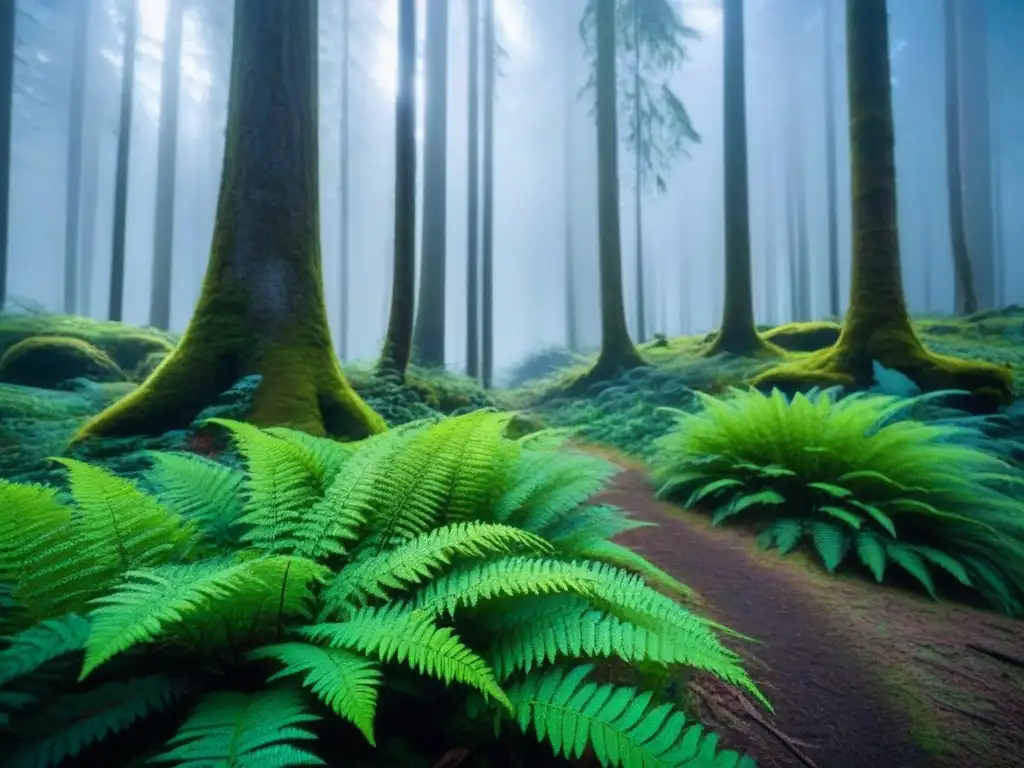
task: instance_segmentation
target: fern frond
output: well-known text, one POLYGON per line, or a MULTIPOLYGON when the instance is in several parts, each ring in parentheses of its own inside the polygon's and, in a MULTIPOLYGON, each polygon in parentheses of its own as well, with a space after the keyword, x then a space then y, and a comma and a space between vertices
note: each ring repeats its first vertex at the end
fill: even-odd
POLYGON ((307 711, 300 692, 292 688, 249 694, 234 692, 216 692, 203 697, 192 714, 168 743, 170 749, 154 758, 154 762, 175 763, 178 768, 291 768, 295 766, 326 765, 319 757, 291 743, 312 741, 317 738, 306 727, 321 718, 307 711))
POLYGON ((326 604, 324 615, 343 614, 363 605, 371 598, 388 599, 388 589, 404 590, 421 583, 451 563, 454 556, 476 558, 519 550, 541 553, 550 552, 551 547, 544 539, 511 526, 478 522, 463 522, 433 529, 389 550, 358 560, 341 570, 329 585, 322 597, 326 604))
POLYGON ((324 471, 324 482, 329 485, 345 463, 357 451, 358 443, 351 442, 345 443, 328 438, 312 436, 304 432, 284 427, 271 427, 263 430, 271 435, 303 446, 311 451, 317 461, 324 471))
POLYGON ((167 709, 190 691, 188 684, 157 675, 106 683, 85 692, 60 696, 28 723, 19 723, 19 740, 24 743, 5 755, 3 764, 9 768, 56 768, 67 759, 79 756, 83 750, 111 735, 123 732, 138 721, 167 709))
POLYGON ((16 677, 30 673, 52 660, 64 655, 84 649, 91 628, 88 620, 76 614, 70 614, 62 618, 45 620, 7 639, 8 645, 0 653, 0 688, 16 677))
POLYGON ((693 590, 653 564, 646 558, 625 546, 609 541, 594 541, 574 553, 581 557, 611 565, 626 571, 640 575, 652 586, 684 598, 693 598, 693 590))
POLYGON ((195 521, 214 545, 237 545, 238 531, 231 528, 243 512, 240 491, 245 478, 243 473, 201 456, 190 454, 153 451, 148 454, 153 466, 144 476, 155 488, 161 502, 186 520, 195 521))
POLYGON ((528 733, 532 724, 538 741, 548 743, 557 756, 579 759, 589 743, 601 765, 628 768, 691 766, 698 768, 733 765, 754 766, 751 760, 738 762, 735 753, 716 753, 717 741, 703 735, 703 728, 696 724, 688 724, 685 715, 667 703, 651 707, 652 694, 630 688, 590 682, 586 678, 594 668, 590 665, 582 665, 566 669, 557 668, 529 675, 520 683, 509 690, 516 720, 523 733, 528 733))
POLYGON ((327 649, 307 643, 285 643, 259 648, 248 655, 255 659, 273 659, 283 664, 283 669, 271 676, 269 682, 290 675, 304 674, 303 684, 336 714, 355 725, 371 745, 375 745, 373 726, 378 694, 382 679, 380 664, 357 653, 343 649, 327 649))
POLYGON ((495 680, 493 671, 480 656, 463 644, 450 628, 437 627, 430 612, 412 609, 400 603, 393 603, 380 608, 362 608, 344 622, 312 625, 301 629, 301 634, 314 642, 325 641, 331 648, 342 648, 375 655, 385 662, 395 659, 448 684, 454 681, 470 686, 508 707, 508 698, 495 680))
POLYGON ((623 510, 616 506, 591 504, 580 506, 573 514, 561 518, 537 532, 551 542, 555 549, 562 555, 571 556, 595 542, 607 540, 625 532, 645 527, 652 527, 657 524, 632 518, 623 510))

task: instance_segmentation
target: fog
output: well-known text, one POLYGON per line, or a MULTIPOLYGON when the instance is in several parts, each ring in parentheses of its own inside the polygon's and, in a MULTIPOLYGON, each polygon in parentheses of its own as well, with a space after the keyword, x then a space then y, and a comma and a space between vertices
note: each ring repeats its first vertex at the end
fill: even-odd
MULTIPOLYGON (((564 247, 570 231, 578 319, 584 345, 598 344, 596 140, 591 94, 581 94, 589 69, 578 29, 584 0, 494 0, 501 59, 496 87, 494 155, 495 364, 500 369, 538 348, 566 343, 564 247)), ((75 8, 87 1, 90 13, 83 95, 78 312, 105 318, 109 291, 125 3, 118 0, 18 0, 8 292, 53 311, 66 310, 63 285, 75 8)), ((840 295, 845 307, 849 261, 849 169, 843 0, 748 0, 746 61, 751 220, 758 322, 783 322, 793 317, 784 261, 793 248, 785 171, 796 146, 805 198, 812 316, 828 314, 826 144, 834 139, 837 153, 840 295), (831 56, 835 78, 836 133, 826 136, 824 59, 831 56), (835 3, 831 40, 823 35, 825 2, 835 3)), ((340 333, 344 308, 349 359, 376 356, 386 323, 392 254, 397 13, 395 0, 320 0, 320 200, 325 289, 333 334, 340 333), (343 298, 337 260, 340 245, 342 2, 350 3, 349 291, 343 298)), ((687 43, 689 57, 668 83, 681 99, 700 138, 664 172, 665 191, 643 193, 643 226, 649 332, 694 333, 713 329, 721 318, 723 211, 721 11, 713 0, 681 1, 682 19, 700 35, 687 43)), ((889 0, 900 230, 907 297, 913 311, 953 312, 954 288, 946 189, 943 13, 941 0, 889 0)), ((213 230, 226 120, 232 17, 230 0, 188 0, 184 9, 173 221, 172 330, 184 330, 199 291, 213 230)), ((984 6, 983 27, 963 42, 965 62, 972 57, 971 40, 983 39, 982 70, 988 89, 995 302, 1024 302, 1024 218, 1010 214, 1024 205, 1024 4, 1019 0, 970 0, 984 6)), ((141 0, 129 171, 125 321, 149 322, 166 9, 165 0, 141 0)), ((467 16, 465 0, 450 0, 448 71, 447 358, 454 369, 464 362, 467 230, 467 16)), ((636 332, 633 156, 625 145, 620 152, 623 265, 627 315, 636 332)), ((972 169, 964 168, 969 243, 983 236, 972 224, 972 169)), ((438 0, 419 0, 420 56, 425 5, 438 0)), ((421 78, 417 96, 420 115, 427 92, 421 78)))

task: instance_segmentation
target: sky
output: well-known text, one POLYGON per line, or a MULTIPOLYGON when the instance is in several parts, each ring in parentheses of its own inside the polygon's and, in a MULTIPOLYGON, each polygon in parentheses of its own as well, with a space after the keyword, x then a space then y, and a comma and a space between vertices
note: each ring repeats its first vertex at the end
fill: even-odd
MULTIPOLYGON (((498 41, 504 50, 495 106, 495 351, 498 367, 510 365, 534 349, 564 343, 564 252, 571 233, 579 316, 587 343, 597 343, 596 135, 588 97, 576 98, 588 72, 576 28, 584 0, 495 0, 498 41)), ((842 29, 825 42, 820 4, 835 1, 842 21, 842 0, 750 0, 746 4, 748 138, 752 237, 758 319, 784 322, 789 301, 776 259, 787 250, 784 172, 788 131, 799 130, 807 204, 815 312, 826 309, 823 61, 828 54, 836 64, 842 281, 845 296, 849 255, 849 183, 842 29)), ((329 315, 336 334, 345 301, 351 355, 366 359, 376 354, 386 321, 392 234, 396 1, 350 0, 353 18, 349 186, 352 202, 348 239, 352 259, 349 296, 339 295, 340 1, 320 0, 320 128, 322 248, 329 315)), ((669 333, 710 331, 720 319, 723 235, 721 11, 715 0, 684 0, 679 6, 685 22, 701 33, 668 83, 685 104, 702 139, 668 170, 666 193, 643 195, 643 234, 650 308, 657 328, 669 333)), ((54 310, 60 305, 73 4, 82 0, 19 0, 19 55, 16 77, 10 290, 16 295, 54 310)), ((889 0, 901 233, 908 298, 915 309, 952 308, 952 275, 945 201, 941 1, 889 0)), ((222 158, 230 48, 231 0, 191 0, 185 15, 175 221, 172 325, 183 331, 196 299, 210 246, 222 158)), ((119 0, 91 0, 93 53, 87 69, 86 150, 96 189, 87 195, 83 249, 91 254, 90 310, 99 316, 106 305, 123 36, 119 0)), ((147 321, 155 198, 156 148, 165 0, 140 0, 141 26, 130 164, 127 320, 147 321)), ((450 0, 448 103, 448 358, 454 368, 464 361, 467 167, 467 29, 465 0, 450 0)), ((1024 5, 1019 0, 986 0, 990 33, 989 67, 998 183, 1005 212, 1019 209, 1024 196, 1024 5)), ((635 223, 630 151, 622 147, 619 156, 626 311, 634 318, 635 223)), ((1024 222, 1006 213, 1001 232, 1008 253, 1024 251, 1024 222)), ((1023 301, 1024 261, 1018 258, 1005 278, 1009 301, 1023 301)), ((417 92, 421 107, 426 94, 422 78, 417 92)))

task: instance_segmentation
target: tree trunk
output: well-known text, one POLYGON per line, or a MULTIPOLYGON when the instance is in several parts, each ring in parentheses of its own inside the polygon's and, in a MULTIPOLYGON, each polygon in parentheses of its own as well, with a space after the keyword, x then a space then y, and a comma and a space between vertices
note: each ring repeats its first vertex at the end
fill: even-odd
POLYGON ((127 9, 125 21, 125 38, 122 63, 122 78, 115 180, 114 217, 108 316, 110 320, 121 321, 123 316, 128 177, 131 138, 135 66, 138 25, 138 0, 127 0, 127 9))
POLYGON ((762 353, 769 349, 757 333, 753 307, 749 220, 744 58, 744 0, 723 0, 723 46, 724 78, 723 82, 724 122, 725 284, 721 328, 707 353, 714 354, 725 352, 742 355, 762 353))
POLYGON ((775 216, 776 211, 775 194, 772 183, 774 177, 771 161, 766 159, 763 190, 765 225, 765 250, 764 261, 765 279, 767 298, 765 304, 766 313, 765 322, 772 324, 778 323, 779 307, 779 272, 781 268, 778 257, 778 249, 775 216))
POLYGON ((440 368, 445 367, 446 286, 447 148, 448 0, 433 0, 427 6, 426 53, 426 95, 423 218, 421 237, 421 266, 419 296, 413 345, 415 358, 421 365, 440 368))
POLYGON ((838 222, 838 184, 837 184, 835 80, 833 57, 834 0, 825 0, 824 19, 824 80, 825 118, 826 207, 828 278, 828 307, 829 315, 839 319, 841 310, 840 303, 838 222))
POLYGON ((80 217, 80 266, 78 284, 78 313, 84 316, 90 316, 92 312, 92 298, 95 257, 95 239, 97 220, 97 200, 99 184, 99 159, 101 143, 100 126, 96 125, 97 119, 92 119, 83 126, 85 151, 83 155, 82 167, 80 217))
POLYGON ((9 231, 9 213, 11 162, 11 128, 12 124, 15 50, 15 28, 16 2, 0 2, 0 311, 4 307, 7 297, 7 278, 9 231))
POLYGON ((615 0, 596 0, 596 90, 599 251, 600 300, 602 337, 600 354, 594 366, 570 387, 570 391, 583 391, 593 382, 613 377, 621 370, 637 367, 644 364, 629 335, 626 320, 623 296, 619 202, 616 76, 616 21, 615 0))
POLYGON ((483 0, 484 60, 483 68, 482 167, 482 215, 481 226, 482 248, 481 271, 481 382, 484 388, 490 388, 493 375, 493 230, 494 208, 493 202, 494 174, 494 148, 495 69, 497 53, 495 34, 494 0, 483 0))
POLYGON ((338 289, 341 302, 339 313, 338 353, 341 360, 345 360, 348 356, 349 255, 350 202, 349 191, 350 121, 351 19, 349 1, 345 0, 341 5, 342 21, 342 52, 340 84, 340 115, 339 136, 340 148, 339 198, 340 202, 339 219, 339 284, 338 289))
MULTIPOLYGON (((994 235, 993 261, 995 280, 994 302, 996 306, 1004 306, 1007 302, 1006 266, 1007 262, 1005 238, 1005 214, 1003 206, 1003 179, 1002 175, 1003 163, 998 162, 993 165, 994 177, 992 191, 992 216, 994 235)), ((996 158, 1002 158, 1001 127, 997 124, 993 134, 992 156, 996 158)))
POLYGON ((260 426, 285 425, 315 434, 360 438, 386 429, 383 421, 349 387, 334 356, 324 304, 319 231, 316 1, 236 0, 226 144, 210 261, 193 318, 178 346, 141 387, 85 425, 78 440, 100 435, 158 434, 185 426, 218 395, 244 375, 261 375, 248 420, 260 426))
POLYGON ((468 24, 468 109, 467 150, 468 156, 467 251, 466 320, 467 327, 466 376, 476 379, 480 379, 479 306, 480 289, 479 270, 479 94, 480 72, 479 37, 480 13, 479 0, 467 0, 468 24))
MULTIPOLYGON (((572 86, 570 60, 566 56, 564 73, 565 97, 563 116, 563 162, 564 252, 565 310, 566 345, 569 350, 578 351, 579 345, 576 293, 576 282, 574 269, 573 212, 573 193, 572 150, 573 145, 572 112, 575 90, 572 86)), ((575 36, 576 26, 573 19, 571 6, 567 3, 565 15, 567 51, 576 43, 575 36)))
POLYGON ((955 279, 955 302, 957 311, 967 315, 978 310, 978 303, 974 285, 973 265, 967 246, 963 209, 963 184, 961 166, 959 84, 958 80, 960 51, 959 30, 959 0, 944 0, 945 78, 945 112, 948 212, 955 279))
POLYGON ((176 183, 178 121, 184 0, 167 0, 161 81, 161 99, 158 142, 158 159, 156 189, 156 213, 154 225, 154 242, 151 278, 150 325, 163 329, 169 329, 172 291, 174 214, 176 183))
POLYGON ((785 178, 786 248, 787 257, 786 262, 788 294, 788 322, 800 321, 799 298, 800 294, 799 279, 798 230, 796 204, 798 193, 796 185, 793 158, 793 142, 790 128, 787 128, 786 134, 787 138, 785 178))
POLYGON ((991 112, 988 59, 989 51, 986 0, 959 0, 958 26, 960 33, 958 56, 959 64, 959 105, 961 138, 960 147, 963 190, 965 235, 968 243, 978 307, 986 310, 996 305, 995 252, 992 188, 993 166, 991 148, 991 112))
POLYGON ((404 381, 411 354, 415 304, 416 162, 416 122, 415 89, 416 53, 416 0, 399 0, 398 43, 398 85, 395 107, 395 204, 392 291, 388 323, 380 358, 377 365, 377 372, 404 381))
POLYGON ((91 3, 79 3, 75 7, 73 55, 66 163, 65 248, 63 311, 68 314, 74 314, 78 309, 76 300, 79 288, 79 254, 83 129, 85 109, 85 92, 91 3))
POLYGON ((851 154, 853 251, 850 300, 841 334, 834 346, 769 370, 753 379, 758 386, 802 387, 815 386, 869 386, 873 379, 873 362, 902 371, 924 390, 963 389, 975 394, 974 407, 991 407, 1012 397, 1012 374, 1007 367, 932 354, 920 343, 908 314, 902 284, 898 234, 887 7, 886 0, 847 0, 847 59, 851 154))
POLYGON ((634 50, 633 77, 635 122, 634 170, 636 183, 634 195, 635 241, 636 260, 635 264, 636 318, 636 339, 641 343, 647 339, 647 328, 643 244, 642 209, 642 178, 640 94, 640 55, 639 2, 633 2, 632 11, 634 50))

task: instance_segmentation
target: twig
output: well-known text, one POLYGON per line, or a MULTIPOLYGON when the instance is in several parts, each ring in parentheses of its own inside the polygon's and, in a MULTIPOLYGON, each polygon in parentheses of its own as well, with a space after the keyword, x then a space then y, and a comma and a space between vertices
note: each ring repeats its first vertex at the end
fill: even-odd
POLYGON ((928 694, 931 699, 941 706, 947 709, 984 723, 993 727, 998 728, 999 724, 995 721, 979 713, 969 710, 963 708, 950 702, 930 694, 928 694))
POLYGON ((966 647, 977 652, 990 657, 1007 664, 1024 669, 1024 659, 1011 655, 999 650, 978 644, 972 643, 967 643, 966 647))

